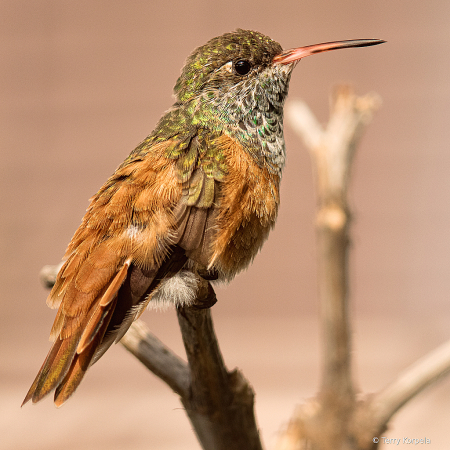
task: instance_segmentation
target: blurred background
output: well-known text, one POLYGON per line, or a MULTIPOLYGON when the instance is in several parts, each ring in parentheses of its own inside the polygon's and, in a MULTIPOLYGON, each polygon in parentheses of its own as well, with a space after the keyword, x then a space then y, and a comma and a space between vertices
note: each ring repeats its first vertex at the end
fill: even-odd
MULTIPOLYGON (((363 139, 354 166, 351 195, 354 218, 350 265, 355 379, 362 393, 379 390, 407 366, 449 338, 450 246, 450 125, 450 4, 447 0, 311 1, 234 1, 0 0, 0 253, 0 448, 34 450, 71 449, 193 450, 199 447, 177 397, 118 344, 91 370, 74 397, 58 411, 49 398, 37 406, 19 407, 49 348, 48 335, 55 313, 44 305, 47 293, 37 278, 42 266, 59 262, 88 205, 88 200, 135 146, 151 131, 162 113, 172 105, 172 87, 189 52, 212 37, 239 28, 259 30, 287 48, 341 39, 380 38, 389 42, 379 47, 344 50, 304 59, 292 75, 289 99, 304 98, 322 123, 327 123, 330 90, 339 82, 351 83, 360 95, 374 90, 384 101, 363 139)), ((271 447, 296 406, 318 389, 320 367, 314 224, 315 199, 308 153, 286 123, 285 130, 288 158, 281 189, 282 203, 277 225, 253 266, 227 286, 217 287, 218 303, 213 309, 216 329, 228 368, 239 366, 256 390, 256 416, 267 448, 271 447)), ((398 413, 385 437, 431 438, 430 449, 449 449, 450 377, 424 392, 398 413)), ((143 317, 155 334, 180 354, 184 355, 174 312, 146 312, 143 317)))

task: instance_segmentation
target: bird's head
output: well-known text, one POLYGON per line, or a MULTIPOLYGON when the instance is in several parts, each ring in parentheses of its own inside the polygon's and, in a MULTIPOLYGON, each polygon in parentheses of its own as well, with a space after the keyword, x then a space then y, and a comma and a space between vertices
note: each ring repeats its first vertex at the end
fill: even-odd
POLYGON ((196 98, 203 98, 205 102, 220 98, 222 103, 241 101, 248 97, 249 93, 257 90, 259 95, 254 94, 255 104, 264 94, 278 98, 276 103, 281 104, 287 92, 290 75, 297 62, 304 57, 318 53, 341 48, 375 45, 385 41, 373 39, 342 41, 307 46, 283 51, 281 45, 270 38, 258 32, 238 29, 234 32, 228 33, 212 39, 202 46, 198 48, 188 57, 175 86, 174 93, 178 102, 187 102, 196 98))
POLYGON ((261 154, 269 156, 276 170, 280 170, 284 162, 283 107, 288 91, 290 77, 293 69, 301 58, 321 52, 342 48, 375 45, 385 41, 373 39, 331 42, 283 51, 281 45, 259 32, 239 29, 233 32, 214 38, 195 50, 187 59, 174 89, 178 106, 183 108, 187 115, 192 118, 194 125, 200 125, 223 131, 235 137, 247 148, 262 150, 261 154))

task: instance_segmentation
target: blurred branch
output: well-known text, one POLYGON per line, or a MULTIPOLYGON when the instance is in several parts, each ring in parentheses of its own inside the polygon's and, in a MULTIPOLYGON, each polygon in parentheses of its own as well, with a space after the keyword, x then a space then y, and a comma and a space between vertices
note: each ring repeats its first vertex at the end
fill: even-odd
POLYGON ((319 294, 321 310, 323 353, 323 366, 321 392, 323 411, 333 410, 339 405, 342 423, 342 414, 350 413, 354 395, 351 376, 351 347, 348 314, 348 256, 350 213, 347 197, 350 170, 356 146, 362 134, 380 103, 379 97, 373 94, 358 98, 349 87, 343 86, 336 90, 332 100, 331 114, 329 122, 325 130, 320 127, 312 113, 304 103, 298 101, 290 105, 287 110, 287 118, 306 145, 310 153, 314 168, 317 193, 317 211, 316 222, 318 249, 319 294))
POLYGON ((46 288, 51 289, 55 283, 57 275, 63 264, 63 262, 59 263, 61 264, 55 265, 47 265, 42 268, 39 275, 40 279, 42 283, 46 288))
POLYGON ((419 360, 407 369, 395 380, 380 392, 375 395, 371 401, 371 407, 373 420, 379 427, 384 426, 399 409, 412 398, 421 392, 427 387, 438 380, 446 374, 450 372, 450 340, 443 344, 419 360))
POLYGON ((286 105, 286 117, 309 151, 314 169, 317 203, 316 224, 318 255, 318 275, 322 344, 322 379, 318 397, 298 408, 287 429, 279 441, 278 449, 313 449, 330 450, 355 448, 351 434, 352 418, 356 403, 351 370, 351 337, 348 309, 348 257, 350 237, 349 231, 351 216, 347 195, 351 168, 356 147, 364 131, 381 103, 379 97, 373 93, 360 98, 347 86, 340 86, 335 92, 332 98, 330 118, 327 127, 323 129, 305 103, 298 101, 286 105))
POLYGON ((277 450, 372 450, 378 448, 378 441, 374 442, 373 438, 380 435, 386 428, 389 420, 405 403, 428 386, 450 371, 450 340, 409 368, 381 392, 367 396, 365 400, 356 400, 351 375, 351 349, 348 307, 348 251, 350 239, 349 228, 351 216, 347 196, 351 167, 356 147, 363 133, 381 102, 375 93, 358 98, 349 87, 344 86, 337 89, 332 99, 331 114, 327 128, 323 129, 305 103, 298 101, 287 106, 287 118, 310 152, 314 170, 317 194, 317 214, 316 219, 318 250, 319 292, 321 307, 321 324, 323 348, 323 364, 321 388, 317 396, 297 408, 290 422, 278 441, 277 450))

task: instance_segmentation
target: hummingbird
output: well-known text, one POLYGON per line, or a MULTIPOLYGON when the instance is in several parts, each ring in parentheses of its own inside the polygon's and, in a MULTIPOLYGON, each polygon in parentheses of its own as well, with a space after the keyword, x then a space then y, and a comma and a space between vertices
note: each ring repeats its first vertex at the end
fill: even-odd
POLYGON ((276 220, 280 199, 279 186, 286 157, 283 130, 283 109, 292 71, 300 59, 313 54, 349 47, 361 47, 381 44, 383 40, 369 39, 331 42, 285 50, 276 42, 259 32, 239 29, 214 38, 195 50, 187 59, 174 88, 175 103, 162 117, 151 134, 136 147, 94 196, 66 251, 63 264, 47 300, 47 305, 58 310, 49 336, 53 344, 22 405, 31 400, 35 404, 55 389, 54 402, 59 407, 73 394, 90 366, 97 361, 114 342, 118 342, 147 306, 165 303, 188 306, 195 298, 200 279, 228 281, 248 266, 261 248, 276 220))

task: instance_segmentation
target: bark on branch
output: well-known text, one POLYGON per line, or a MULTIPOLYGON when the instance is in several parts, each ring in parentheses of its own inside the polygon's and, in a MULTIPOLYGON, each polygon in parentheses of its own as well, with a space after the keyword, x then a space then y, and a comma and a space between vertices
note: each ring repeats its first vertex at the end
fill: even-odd
POLYGON ((253 411, 254 395, 252 388, 238 370, 228 372, 225 366, 219 349, 212 322, 210 309, 197 309, 190 307, 177 308, 178 318, 191 372, 191 389, 189 397, 182 397, 182 402, 204 449, 215 449, 219 450, 236 449, 262 450, 260 439, 253 411))
POLYGON ((131 327, 121 341, 125 348, 131 353, 151 371, 167 384, 173 391, 183 397, 189 396, 190 372, 187 364, 160 341, 157 337, 150 333, 146 325, 138 319, 131 327))

